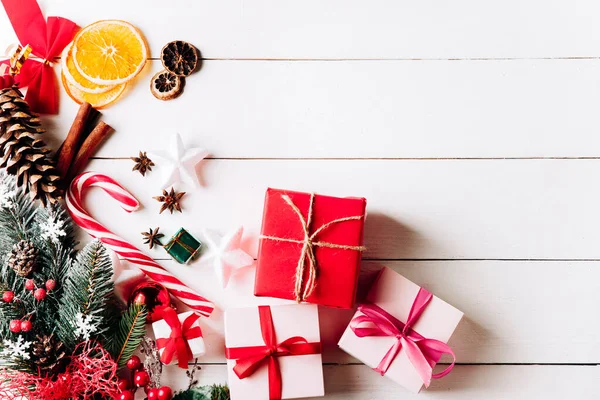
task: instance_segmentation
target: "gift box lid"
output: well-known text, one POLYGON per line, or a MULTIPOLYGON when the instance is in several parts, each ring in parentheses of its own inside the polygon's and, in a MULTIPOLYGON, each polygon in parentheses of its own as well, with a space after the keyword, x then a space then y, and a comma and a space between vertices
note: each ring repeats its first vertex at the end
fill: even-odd
MULTIPOLYGON (((281 195, 287 195, 301 212, 306 221, 310 205, 311 193, 287 190, 268 188, 265 195, 265 210, 262 223, 262 233, 271 236, 300 240, 304 238, 303 230, 297 215, 283 199, 281 195), (271 218, 270 212, 278 217, 271 218)), ((320 194, 314 194, 312 219, 310 228, 312 232, 335 219, 350 216, 365 216, 366 204, 366 199, 361 197, 337 197, 320 194)), ((350 245, 361 245, 363 241, 363 232, 364 218, 356 221, 348 221, 332 225, 319 234, 318 240, 325 242, 337 242, 350 245)))
POLYGON ((192 236, 188 231, 181 227, 176 234, 172 237, 166 245, 164 245, 164 249, 178 262, 184 264, 196 258, 200 250, 202 243, 192 236))
MULTIPOLYGON (((405 322, 419 290, 419 286, 388 267, 384 267, 368 293, 367 301, 376 304, 401 321, 405 322)), ((450 338, 463 316, 462 312, 438 297, 434 295, 432 299, 418 320, 413 326, 414 330, 425 337, 447 342, 450 338)))
MULTIPOLYGON (((318 396, 324 396, 322 361, 321 353, 307 355, 277 357, 282 377, 282 398, 287 399, 318 396)), ((281 342, 291 337, 298 336, 304 337, 308 342, 320 342, 318 307, 314 305, 303 304, 299 305, 290 305, 270 306, 277 342, 281 342)), ((226 310, 224 319, 226 347, 231 348, 240 347, 263 346, 264 342, 262 335, 258 307, 245 307, 243 308, 234 308, 226 310)), ((232 399, 252 399, 263 398, 268 391, 268 369, 266 363, 250 376, 241 381, 232 370, 236 360, 228 360, 228 378, 231 391, 232 399)))
MULTIPOLYGON (((302 215, 303 220, 307 222, 312 195, 307 193, 269 188, 266 192, 261 234, 268 237, 260 240, 256 273, 255 295, 281 298, 295 300, 294 292, 297 266, 302 253, 304 236, 304 229, 298 214, 283 196, 287 196, 302 215), (299 242, 280 241, 271 238, 280 238, 294 240, 299 242)), ((360 269, 361 251, 356 249, 339 249, 315 245, 314 250, 317 261, 318 276, 315 289, 305 301, 315 304, 348 309, 354 306, 360 269)), ((343 246, 362 247, 366 204, 366 199, 355 197, 342 198, 323 195, 314 195, 309 230, 309 234, 315 233, 319 228, 340 218, 360 217, 356 219, 337 222, 320 231, 314 239, 319 242, 343 246)), ((304 274, 306 283, 308 265, 304 274)))
MULTIPOLYGON (((157 321, 152 323, 152 328, 156 339, 163 338, 169 338, 171 332, 171 328, 167 322, 163 319, 157 321)), ((188 344, 195 358, 202 356, 206 353, 206 349, 202 333, 199 337, 188 340, 188 344)), ((177 314, 179 321, 183 324, 186 319, 195 312, 189 311, 183 313, 177 314)), ((177 354, 175 354, 170 364, 175 364, 177 361, 177 354)), ((200 326, 198 319, 191 327, 200 326)), ((164 348, 159 350, 160 355, 164 352, 164 348)))

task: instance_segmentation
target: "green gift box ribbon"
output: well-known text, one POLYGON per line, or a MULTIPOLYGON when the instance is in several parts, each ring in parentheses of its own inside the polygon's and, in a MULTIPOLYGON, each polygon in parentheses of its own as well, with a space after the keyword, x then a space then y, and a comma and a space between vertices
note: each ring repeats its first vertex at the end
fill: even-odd
POLYGON ((180 229, 169 241, 164 247, 164 248, 174 259, 180 263, 185 264, 195 257, 199 253, 202 243, 196 239, 188 232, 183 228, 180 229))

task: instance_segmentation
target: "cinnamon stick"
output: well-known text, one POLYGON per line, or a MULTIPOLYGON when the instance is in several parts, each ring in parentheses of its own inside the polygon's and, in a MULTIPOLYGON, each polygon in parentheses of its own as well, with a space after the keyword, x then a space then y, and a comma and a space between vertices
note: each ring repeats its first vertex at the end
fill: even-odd
POLYGON ((65 177, 82 141, 90 114, 92 107, 89 103, 85 102, 81 104, 79 109, 68 133, 59 151, 57 158, 57 170, 63 178, 65 177))
POLYGON ((94 153, 97 148, 112 130, 111 126, 101 121, 92 131, 82 144, 69 169, 68 174, 68 181, 71 181, 85 166, 90 158, 94 153))

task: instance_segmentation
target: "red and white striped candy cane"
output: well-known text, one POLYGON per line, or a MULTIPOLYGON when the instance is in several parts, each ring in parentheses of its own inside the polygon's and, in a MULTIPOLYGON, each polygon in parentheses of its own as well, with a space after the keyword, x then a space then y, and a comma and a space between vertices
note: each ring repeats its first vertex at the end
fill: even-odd
POLYGON ((215 307, 212 303, 189 288, 173 275, 162 267, 151 258, 124 240, 107 229, 90 215, 83 207, 83 199, 87 190, 92 187, 99 187, 120 203, 121 207, 128 212, 132 212, 138 209, 140 203, 130 193, 111 178, 105 175, 93 172, 84 172, 73 180, 66 195, 66 204, 73 221, 93 237, 98 239, 109 248, 125 259, 135 264, 150 278, 163 285, 174 295, 200 315, 209 316, 215 307))

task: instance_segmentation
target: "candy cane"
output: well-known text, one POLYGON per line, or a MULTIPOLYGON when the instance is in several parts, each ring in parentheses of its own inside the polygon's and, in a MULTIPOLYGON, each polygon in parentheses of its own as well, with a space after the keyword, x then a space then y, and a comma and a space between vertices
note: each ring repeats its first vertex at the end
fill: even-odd
POLYGON ((90 187, 99 187, 120 203, 121 207, 128 212, 132 212, 138 209, 140 203, 130 193, 111 178, 105 175, 93 172, 87 172, 80 175, 73 180, 66 195, 66 204, 73 221, 93 237, 98 239, 109 248, 125 259, 135 264, 150 278, 163 285, 174 295, 200 315, 209 316, 215 307, 212 303, 189 288, 173 275, 162 267, 151 258, 124 240, 107 229, 90 215, 83 207, 83 199, 86 192, 90 187))

